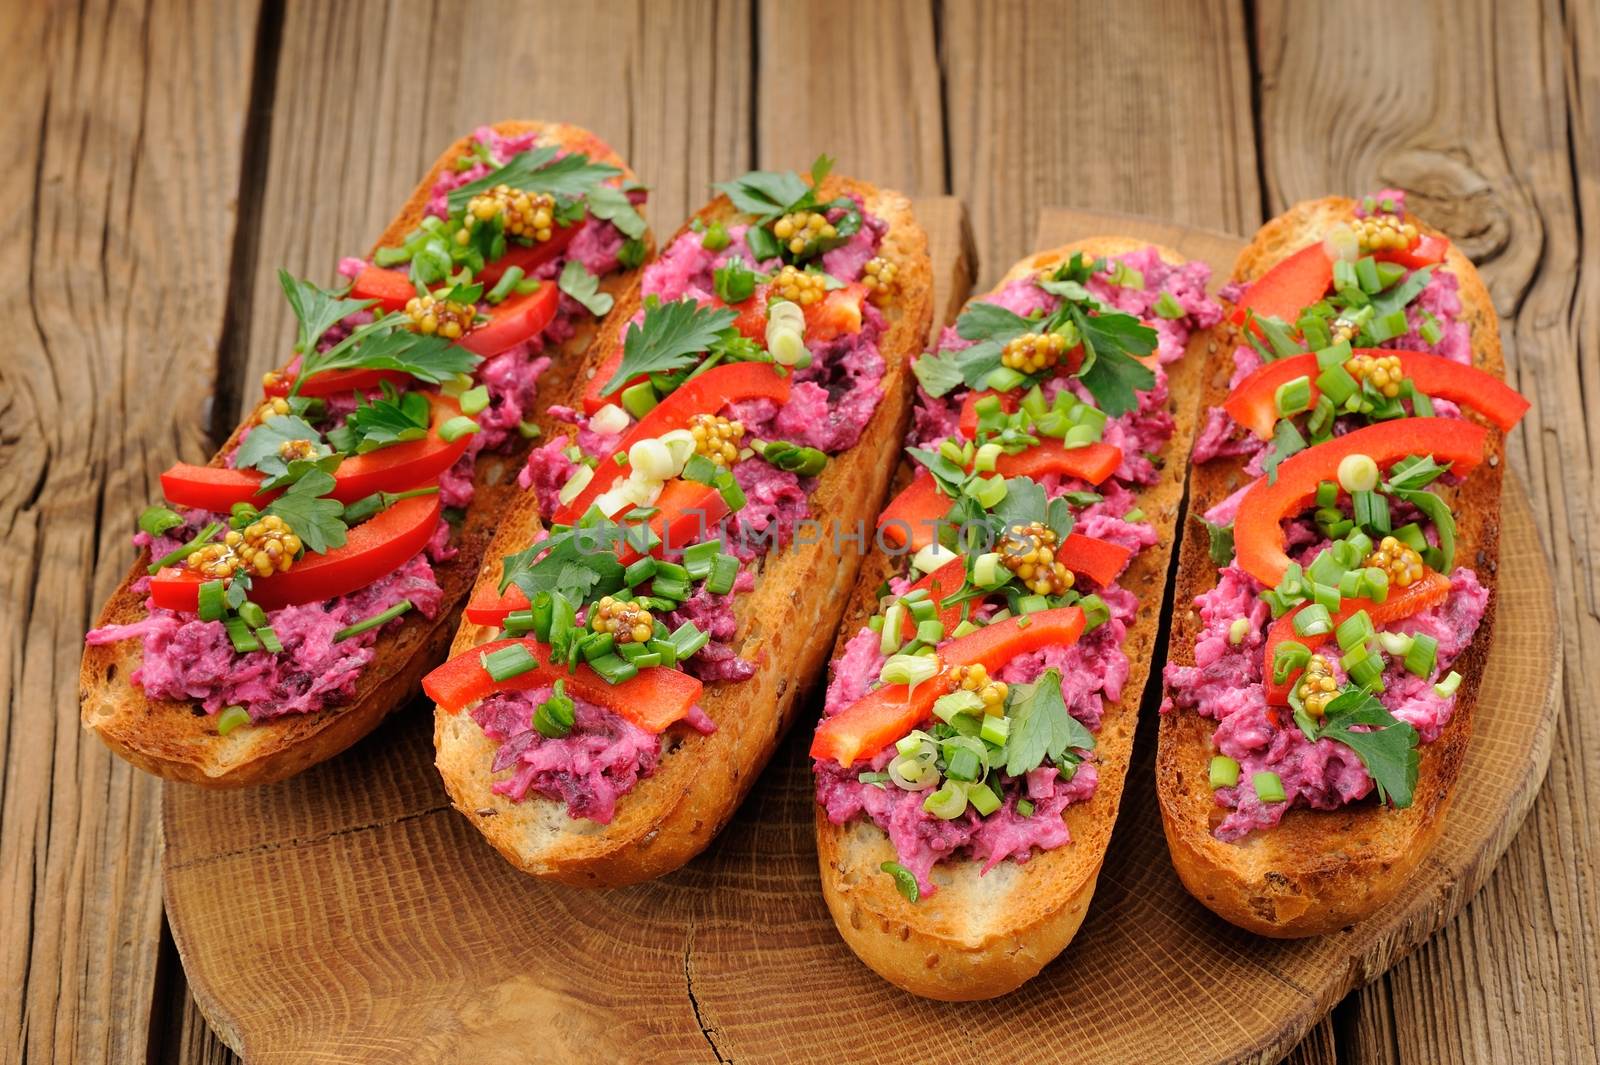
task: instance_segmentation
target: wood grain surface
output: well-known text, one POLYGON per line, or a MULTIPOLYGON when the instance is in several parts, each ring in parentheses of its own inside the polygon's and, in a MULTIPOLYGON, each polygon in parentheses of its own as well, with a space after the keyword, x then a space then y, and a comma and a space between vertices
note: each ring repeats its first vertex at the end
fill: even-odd
POLYGON ((759 162, 801 161, 824 148, 864 175, 922 193, 967 196, 987 278, 1026 246, 1043 205, 1068 202, 1244 231, 1296 198, 1399 182, 1481 262, 1502 316, 1511 371, 1536 407, 1510 447, 1553 564, 1566 666, 1564 715, 1545 792, 1489 886, 1434 941, 1341 1005, 1293 1055, 1298 1062, 1598 1061, 1600 984, 1600 725, 1586 699, 1600 655, 1596 533, 1600 478, 1588 417, 1600 376, 1600 253, 1582 219, 1600 217, 1600 13, 1592 3, 1527 0, 1325 5, 1167 0, 1041 0, 785 4, 753 1, 556 3, 266 0, 246 3, 0 2, 0 36, 10 47, 4 253, 24 283, 0 309, 15 341, 0 365, 0 519, 17 559, 0 580, 0 964, 0 1061, 230 1061, 195 1011, 157 913, 156 789, 78 733, 74 689, 77 636, 123 565, 130 522, 165 464, 210 453, 206 432, 230 427, 246 389, 286 342, 275 293, 257 283, 277 264, 326 278, 334 255, 362 245, 427 158, 467 125, 511 114, 593 124, 652 182, 652 222, 670 229, 710 179, 759 162), (149 381, 181 382, 158 401, 149 381))
MULTIPOLYGON (((1184 892, 1169 864, 1152 782, 1153 729, 1143 728, 1116 833, 1087 922, 1065 957, 1015 994, 995 1003, 935 1004, 900 993, 859 964, 837 935, 820 897, 810 825, 813 797, 803 726, 784 748, 732 825, 703 857, 655 883, 623 891, 577 892, 516 874, 446 804, 430 762, 426 715, 417 708, 348 755, 285 784, 221 796, 173 784, 165 791, 164 814, 166 911, 201 1011, 230 1045, 255 1061, 386 1061, 407 1047, 420 1060, 516 1060, 521 1028, 551 1032, 545 1060, 871 1060, 888 1032, 916 1032, 935 1061, 987 1061, 1046 1049, 1094 1062, 1270 1059, 1286 1054, 1338 999, 1426 939, 1476 892, 1531 805, 1554 736, 1559 656, 1549 575, 1519 486, 1507 493, 1500 621, 1481 700, 1494 710, 1478 728, 1446 833, 1399 905, 1345 933, 1302 942, 1267 942, 1220 922, 1184 892), (814 1026, 821 1001, 847 1003, 822 1030, 814 1026), (966 1042, 971 1031, 992 1032, 981 1047, 966 1042)), ((1044 212, 1038 247, 1110 231, 1161 241, 1226 273, 1240 240, 1167 223, 1060 210, 1044 212)), ((954 200, 920 203, 943 274, 960 243, 954 200)))

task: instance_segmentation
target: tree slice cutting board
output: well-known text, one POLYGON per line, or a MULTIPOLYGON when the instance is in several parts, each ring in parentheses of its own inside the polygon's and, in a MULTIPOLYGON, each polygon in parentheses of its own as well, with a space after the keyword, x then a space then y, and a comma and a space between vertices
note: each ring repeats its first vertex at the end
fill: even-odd
MULTIPOLYGON (((532 1061, 848 1062, 872 1060, 996 1061, 1039 1060, 1172 1062, 1276 1059, 1349 990, 1377 975, 1432 934, 1472 897, 1517 830, 1542 781, 1554 733, 1560 654, 1548 572, 1523 488, 1506 478, 1498 620, 1469 759, 1443 838, 1404 900, 1368 923, 1313 941, 1261 940, 1222 922, 1184 893, 1168 860, 1153 788, 1153 697, 1148 700, 1117 830, 1086 922, 1065 955, 1019 992, 995 1002, 951 1005, 915 999, 878 979, 842 945, 823 903, 816 870, 805 724, 797 728, 724 834, 690 866, 651 885, 592 893, 544 885, 513 870, 450 808, 432 766, 431 707, 417 702, 345 756, 280 785, 241 793, 210 793, 175 784, 163 791, 167 915, 195 998, 223 1039, 253 1062, 532 1061)), ((1224 234, 1078 211, 1046 211, 1036 246, 1102 233, 1124 233, 1166 243, 1227 275, 1242 241, 1224 234)), ((936 247, 936 275, 957 299, 965 275, 960 207, 937 200, 917 205, 936 247)))

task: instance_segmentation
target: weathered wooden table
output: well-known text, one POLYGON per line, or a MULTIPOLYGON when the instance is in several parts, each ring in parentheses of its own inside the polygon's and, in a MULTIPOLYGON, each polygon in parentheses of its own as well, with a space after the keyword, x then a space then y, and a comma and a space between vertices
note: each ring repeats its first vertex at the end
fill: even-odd
POLYGON ((1244 233, 1297 198, 1399 184, 1481 264, 1502 317, 1511 375, 1535 407, 1509 445, 1554 566, 1565 653, 1566 709, 1544 792, 1504 862, 1466 912, 1419 952, 1345 1002, 1295 1053, 1296 1061, 1595 1061, 1600 964, 1600 730, 1587 669, 1600 664, 1599 447, 1590 439, 1586 403, 1600 400, 1600 252, 1582 217, 1600 217, 1600 8, 1591 2, 1243 3, 1136 0, 1075 4, 777 2, 369 3, 4 0, 0 31, 10 63, 0 254, 12 280, 0 319, 12 339, 0 365, 0 518, 13 562, 0 573, 0 1033, 0 1061, 231 1061, 193 1006, 161 919, 157 783, 117 761, 79 729, 75 679, 82 631, 126 564, 128 517, 153 494, 156 474, 177 457, 197 459, 233 421, 251 380, 280 359, 289 330, 272 271, 327 276, 337 254, 366 245, 439 147, 476 123, 501 117, 560 117, 597 129, 652 183, 652 224, 669 232, 714 180, 754 165, 796 166, 826 148, 851 172, 919 194, 954 193, 969 205, 983 283, 1025 250, 1042 204, 1130 211, 1244 233))

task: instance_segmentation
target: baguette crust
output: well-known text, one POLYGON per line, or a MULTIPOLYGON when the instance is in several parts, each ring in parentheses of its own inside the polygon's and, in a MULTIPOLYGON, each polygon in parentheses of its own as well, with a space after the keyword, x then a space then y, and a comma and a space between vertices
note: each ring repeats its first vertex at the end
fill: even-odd
MULTIPOLYGON (((1138 502, 1158 530, 1158 544, 1137 553, 1119 583, 1139 597, 1140 610, 1128 628, 1123 647, 1131 663, 1120 701, 1106 704, 1096 744, 1099 785, 1089 801, 1068 806, 1064 814, 1073 842, 1032 856, 1025 864, 1004 860, 984 875, 978 861, 943 861, 933 869, 938 892, 914 904, 905 900, 879 866, 897 856, 887 835, 867 819, 834 826, 819 806, 815 816, 823 893, 841 935, 863 961, 892 984, 924 997, 954 1001, 987 999, 1008 993, 1035 975, 1068 945, 1084 919, 1110 839, 1130 760, 1139 704, 1149 677, 1184 484, 1184 467, 1174 458, 1188 454, 1197 421, 1196 395, 1207 336, 1197 331, 1185 356, 1167 368, 1175 428, 1165 448, 1161 481, 1138 493, 1138 502)), ((900 569, 895 558, 875 551, 864 567, 835 649, 836 656, 878 607, 877 588, 900 569)), ((1082 251, 1091 256, 1117 255, 1150 245, 1119 236, 1083 240, 1031 256, 1012 267, 995 290, 1082 251)), ((1157 246, 1163 259, 1174 264, 1184 261, 1175 251, 1157 246)), ((898 480, 909 480, 912 468, 903 462, 898 480)))
MULTIPOLYGON (((1228 921, 1262 935, 1283 938, 1317 935, 1351 926, 1394 899, 1442 832, 1444 815, 1467 750, 1477 696, 1489 650, 1496 603, 1495 585, 1504 437, 1491 427, 1486 460, 1460 487, 1438 489, 1457 515, 1457 561, 1473 567, 1491 596, 1475 638, 1453 665, 1463 678, 1452 719, 1435 742, 1423 746, 1414 801, 1408 809, 1393 811, 1370 800, 1331 811, 1292 808, 1276 827, 1256 831, 1239 843, 1224 843, 1210 834, 1218 809, 1207 778, 1214 722, 1186 710, 1161 715, 1156 765, 1157 787, 1163 823, 1174 865, 1189 892, 1228 921)), ((1335 222, 1350 218, 1354 200, 1332 197, 1299 204, 1265 225, 1237 260, 1234 279, 1247 282, 1261 276, 1274 263, 1317 239, 1335 222)), ((1190 603, 1217 582, 1204 531, 1197 521, 1184 538, 1176 586, 1170 657, 1176 664, 1191 665, 1199 620, 1190 603)), ((1444 267, 1458 279, 1463 319, 1470 327, 1474 366, 1502 377, 1504 370, 1496 314, 1476 269, 1452 243, 1444 267)), ((1192 468, 1189 511, 1198 516, 1249 479, 1238 458, 1219 458, 1192 468)), ((1220 406, 1227 393, 1237 332, 1219 325, 1217 346, 1208 364, 1203 407, 1220 406)), ((1438 232, 1408 215, 1424 232, 1438 232)))
MULTIPOLYGON (((416 693, 422 676, 442 658, 479 563, 503 511, 518 494, 514 484, 521 453, 481 456, 475 475, 476 497, 457 535, 458 557, 433 566, 446 606, 432 622, 413 612, 397 630, 380 638, 377 654, 359 678, 351 703, 309 714, 292 714, 219 737, 212 719, 194 702, 149 699, 130 679, 143 657, 138 640, 85 648, 80 674, 81 720, 117 753, 140 768, 163 777, 213 787, 241 787, 278 781, 338 754, 374 729, 385 715, 416 693)), ((491 127, 506 137, 537 131, 540 142, 587 154, 628 171, 621 159, 592 132, 568 124, 506 120, 491 127)), ((397 245, 424 217, 431 188, 443 171, 469 149, 470 133, 443 152, 372 248, 397 245)), ((585 321, 570 340, 552 352, 553 364, 539 381, 541 396, 566 397, 576 378, 577 358, 596 328, 585 321)), ((145 617, 145 597, 132 590, 151 560, 143 550, 100 614, 97 626, 137 622, 145 617)), ((615 294, 632 283, 634 271, 611 275, 602 287, 615 294)), ((242 424, 209 462, 218 467, 244 428, 242 424)))
MULTIPOLYGON (((658 769, 619 799, 613 821, 606 826, 567 816, 564 804, 531 794, 518 803, 491 792, 494 745, 469 716, 435 709, 436 762, 453 803, 511 864, 533 875, 577 886, 617 886, 649 880, 677 868, 699 853, 727 822, 791 723, 796 703, 821 671, 828 647, 818 635, 834 631, 861 562, 860 546, 849 545, 836 556, 825 532, 819 544, 796 544, 759 562, 756 587, 736 600, 738 654, 758 665, 756 674, 744 682, 708 684, 701 705, 718 727, 707 737, 679 725, 668 731, 658 769)), ((848 193, 860 196, 870 212, 890 224, 879 253, 897 265, 902 297, 883 311, 889 325, 879 343, 885 366, 883 397, 856 446, 830 460, 809 500, 813 518, 828 530, 834 521, 847 530, 873 520, 888 488, 892 454, 906 429, 912 385, 909 362, 921 351, 931 320, 931 271, 926 238, 903 194, 832 176, 823 185, 824 200, 848 193)), ((479 574, 480 583, 498 588, 502 555, 524 548, 541 527, 535 496, 528 492, 508 512, 479 574)), ((637 281, 603 327, 588 355, 585 377, 596 372, 641 304, 637 281)), ((454 655, 490 640, 498 630, 464 621, 451 649, 454 655)), ((695 216, 706 223, 738 216, 726 198, 720 195, 695 216)))

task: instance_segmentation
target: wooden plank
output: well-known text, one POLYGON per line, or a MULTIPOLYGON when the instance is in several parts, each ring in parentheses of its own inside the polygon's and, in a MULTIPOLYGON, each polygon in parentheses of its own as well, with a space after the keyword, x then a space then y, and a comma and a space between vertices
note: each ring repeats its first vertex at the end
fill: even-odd
POLYGON ((131 1061, 144 1054, 154 987, 160 913, 155 783, 116 759, 78 725, 77 668, 83 631, 127 565, 132 518, 154 493, 154 473, 175 459, 202 456, 217 340, 224 326, 229 259, 255 49, 254 3, 186 8, 160 0, 146 7, 122 4, 9 4, 0 9, 0 37, 15 57, 3 123, 13 157, 4 171, 0 229, 7 275, 26 284, 5 303, 6 358, 0 362, 0 521, 11 561, 0 580, 0 612, 8 621, 0 650, 0 770, 4 775, 0 841, 0 973, 1 1061, 131 1061))
POLYGON ((1579 220, 1600 213, 1600 133, 1595 125, 1593 67, 1600 62, 1600 25, 1592 5, 1463 3, 1391 5, 1375 1, 1331 8, 1270 1, 1260 5, 1257 32, 1262 64, 1262 157, 1271 207, 1332 191, 1355 192, 1388 182, 1413 191, 1415 209, 1450 231, 1480 264, 1500 315, 1511 375, 1535 406, 1509 448, 1513 467, 1526 476, 1541 536, 1553 560, 1566 666, 1566 706, 1543 794, 1514 846, 1481 895, 1438 938, 1362 995, 1361 1019, 1393 1018, 1381 1036, 1360 1025, 1356 1060, 1593 1061, 1600 1042, 1591 994, 1600 983, 1600 722, 1589 703, 1600 654, 1594 515, 1600 472, 1588 426, 1600 375, 1600 342, 1594 326, 1600 297, 1594 231, 1579 220))
POLYGON ((943 5, 942 41, 952 192, 968 201, 983 267, 979 287, 986 287, 1029 249, 1039 212, 1046 204, 1133 213, 1204 227, 1249 233, 1259 222, 1247 41, 1241 5, 1218 0, 1143 0, 1063 5, 954 0, 943 5))
POLYGON ((841 172, 895 188, 915 197, 945 193, 945 154, 934 7, 930 0, 900 0, 868 4, 837 0, 800 4, 761 0, 759 8, 758 161, 762 167, 804 170, 823 151, 835 156, 841 172))

